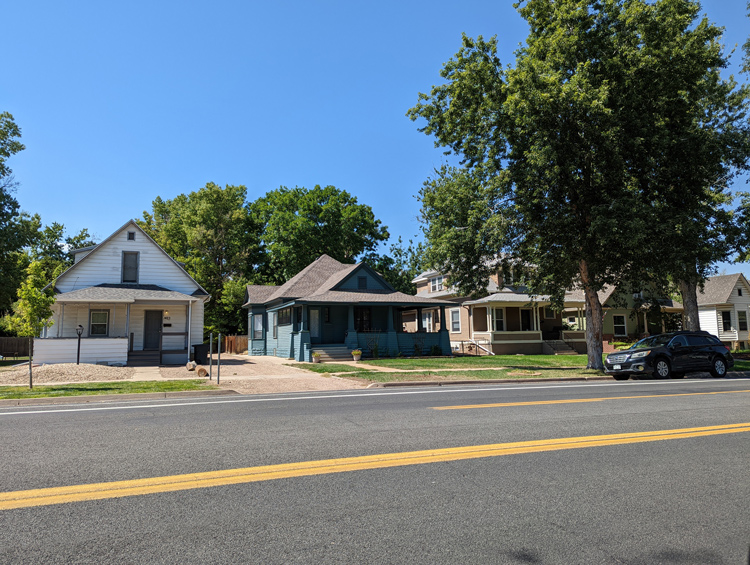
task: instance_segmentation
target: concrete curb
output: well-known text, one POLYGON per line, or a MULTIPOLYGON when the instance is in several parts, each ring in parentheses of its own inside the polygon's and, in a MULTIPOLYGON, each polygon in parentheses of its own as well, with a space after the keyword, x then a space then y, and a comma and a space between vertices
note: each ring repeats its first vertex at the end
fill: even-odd
POLYGON ((594 377, 575 377, 541 378, 505 379, 467 380, 435 381, 412 381, 381 383, 372 383, 365 388, 381 388, 402 387, 425 386, 477 385, 494 384, 528 383, 545 382, 564 382, 587 381, 614 381, 613 377, 605 376, 598 376, 594 377))
POLYGON ((237 395, 238 393, 232 390, 220 389, 222 390, 192 391, 181 391, 150 393, 113 394, 101 395, 92 395, 57 397, 47 397, 20 399, 6 399, 0 400, 0 407, 17 406, 52 405, 69 404, 85 404, 97 402, 108 402, 134 400, 143 400, 181 398, 195 398, 209 396, 216 396, 237 395))

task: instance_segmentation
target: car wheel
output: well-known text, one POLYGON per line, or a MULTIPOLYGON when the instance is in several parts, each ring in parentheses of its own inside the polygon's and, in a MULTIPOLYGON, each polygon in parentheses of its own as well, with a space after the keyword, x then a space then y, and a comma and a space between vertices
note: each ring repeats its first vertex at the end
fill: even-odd
POLYGON ((654 366, 654 370, 653 377, 659 379, 666 379, 670 378, 671 374, 671 368, 670 364, 668 360, 664 358, 660 358, 656 360, 654 366))
POLYGON ((620 381, 628 380, 630 377, 630 375, 628 374, 616 374, 612 375, 615 380, 620 381))
POLYGON ((714 378, 721 378, 726 376, 727 366, 725 360, 721 357, 716 357, 713 361, 711 372, 714 378))
POLYGON ((680 379, 685 377, 685 373, 679 373, 673 372, 671 376, 671 378, 676 379, 680 379))

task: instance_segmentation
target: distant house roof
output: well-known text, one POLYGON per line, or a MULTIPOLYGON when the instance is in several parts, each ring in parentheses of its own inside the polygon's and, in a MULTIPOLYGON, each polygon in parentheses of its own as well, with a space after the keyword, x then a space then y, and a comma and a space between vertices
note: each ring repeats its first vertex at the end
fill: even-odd
POLYGON ((246 292, 246 302, 243 306, 267 304, 278 302, 296 301, 302 303, 341 303, 354 304, 377 303, 395 303, 417 305, 449 305, 445 301, 409 295, 397 291, 376 272, 364 263, 352 264, 344 264, 324 254, 317 259, 281 286, 248 285, 246 292), (337 287, 356 270, 364 270, 381 282, 384 288, 365 290, 345 290, 337 287))
POLYGON ((178 302, 195 302, 201 300, 194 296, 174 291, 155 285, 119 284, 101 284, 96 286, 88 287, 64 293, 57 294, 56 298, 58 302, 68 303, 79 302, 133 303, 142 300, 157 300, 161 302, 173 301, 178 302))
MULTIPOLYGON (((581 288, 577 288, 573 290, 565 293, 565 303, 585 303, 586 302, 584 290, 581 288)), ((611 285, 607 285, 601 290, 597 292, 601 304, 604 306, 614 293, 617 287, 611 285)))
POLYGON ((738 281, 742 280, 747 288, 749 283, 741 273, 725 275, 711 277, 706 280, 702 291, 698 287, 697 300, 699 306, 721 304, 727 304, 738 281))

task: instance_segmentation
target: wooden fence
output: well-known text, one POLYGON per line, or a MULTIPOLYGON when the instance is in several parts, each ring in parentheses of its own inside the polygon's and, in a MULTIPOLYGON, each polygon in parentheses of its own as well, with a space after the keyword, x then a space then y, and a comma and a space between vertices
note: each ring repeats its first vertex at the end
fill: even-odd
POLYGON ((248 351, 248 335, 235 335, 233 336, 223 336, 223 345, 222 350, 227 353, 234 354, 241 354, 248 351))
POLYGON ((30 341, 28 337, 0 337, 0 355, 7 358, 26 357, 29 355, 29 343, 30 341))

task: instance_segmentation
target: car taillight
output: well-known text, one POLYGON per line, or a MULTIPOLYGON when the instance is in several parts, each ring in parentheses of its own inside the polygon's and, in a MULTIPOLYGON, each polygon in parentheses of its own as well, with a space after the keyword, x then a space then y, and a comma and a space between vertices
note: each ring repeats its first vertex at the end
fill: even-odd
POLYGON ((729 347, 725 345, 726 346, 724 346, 728 353, 731 351, 730 347, 729 347))

